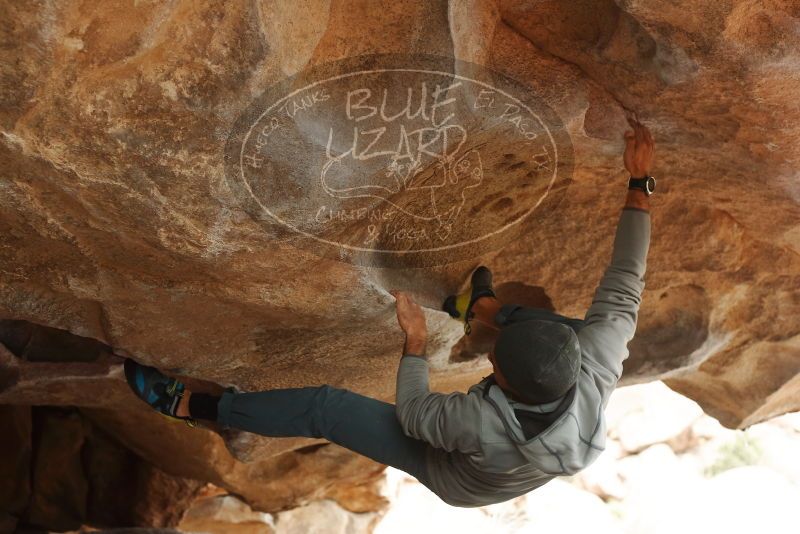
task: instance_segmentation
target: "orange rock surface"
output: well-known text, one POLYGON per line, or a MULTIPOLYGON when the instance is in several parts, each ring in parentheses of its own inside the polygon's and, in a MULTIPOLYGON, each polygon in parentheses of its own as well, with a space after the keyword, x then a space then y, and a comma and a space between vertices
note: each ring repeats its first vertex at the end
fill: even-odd
MULTIPOLYGON (((235 459, 215 432, 177 425, 146 409, 127 391, 118 361, 108 354, 108 346, 180 376, 251 390, 327 383, 391 401, 402 342, 389 289, 409 290, 428 308, 434 386, 443 390, 464 389, 488 372, 488 365, 438 306, 478 264, 489 265, 507 301, 550 306, 564 315, 583 317, 607 262, 628 179, 621 161, 626 113, 635 113, 655 134, 658 189, 652 200, 652 242, 637 336, 631 343, 623 384, 662 379, 729 427, 742 427, 800 408, 800 37, 800 5, 792 0, 703 1, 397 1, 305 0, 301 2, 5 2, 1 8, 0 87, 0 318, 42 325, 101 342, 106 348, 89 357, 61 350, 36 358, 0 346, 0 404, 78 406, 90 420, 166 473, 215 483, 245 497, 257 510, 274 511, 328 496, 355 510, 379 507, 377 496, 351 489, 374 478, 380 467, 335 446, 314 448, 315 440, 257 438, 235 445, 235 459), (572 150, 572 173, 561 182, 561 201, 527 219, 522 231, 500 246, 449 261, 445 252, 429 265, 409 266, 341 261, 298 246, 245 204, 225 172, 225 143, 237 119, 263 90, 311 67, 364 54, 457 58, 504 74, 531 89, 559 118, 572 150)), ((486 179, 504 188, 512 173, 496 141, 482 154, 486 179)), ((472 211, 470 222, 514 212, 528 198, 514 194, 472 211)), ((301 187, 280 201, 285 210, 308 198, 301 187)), ((298 167, 313 159, 311 153, 293 152, 298 167)), ((367 230, 356 222, 341 234, 367 230)))

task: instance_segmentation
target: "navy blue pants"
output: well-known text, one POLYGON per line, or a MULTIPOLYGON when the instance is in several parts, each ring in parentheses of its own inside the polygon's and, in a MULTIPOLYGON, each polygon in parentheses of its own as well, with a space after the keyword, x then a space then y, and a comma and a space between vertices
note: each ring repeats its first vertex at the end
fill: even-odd
POLYGON ((317 387, 310 387, 243 393, 224 392, 218 404, 218 423, 224 426, 271 437, 298 437, 323 438, 379 462, 399 469, 415 477, 428 487, 427 450, 431 447, 425 442, 406 436, 396 416, 394 405, 354 393, 350 391, 324 385, 317 387))

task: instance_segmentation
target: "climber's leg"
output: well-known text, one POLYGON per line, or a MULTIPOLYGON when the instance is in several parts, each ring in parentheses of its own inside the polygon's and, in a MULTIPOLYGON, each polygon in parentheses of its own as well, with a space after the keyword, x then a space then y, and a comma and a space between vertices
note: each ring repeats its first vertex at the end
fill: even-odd
MULTIPOLYGON (((323 386, 241 393, 227 391, 223 393, 218 404, 217 422, 224 426, 272 437, 301 437, 323 438, 384 464, 399 468, 428 486, 426 455, 430 447, 427 443, 406 436, 397 418, 394 405, 354 393, 350 391, 323 385, 323 386)), ((190 412, 194 404, 194 394, 190 404, 190 412)))

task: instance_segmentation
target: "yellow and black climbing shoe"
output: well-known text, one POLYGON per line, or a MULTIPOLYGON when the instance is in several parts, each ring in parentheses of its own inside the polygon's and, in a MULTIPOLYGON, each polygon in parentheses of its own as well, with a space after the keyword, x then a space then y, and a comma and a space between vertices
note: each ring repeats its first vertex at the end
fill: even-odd
POLYGON ((193 427, 197 425, 196 421, 190 417, 178 416, 176 414, 178 403, 183 396, 185 385, 176 379, 164 375, 156 368, 139 364, 131 358, 127 358, 124 363, 124 370, 127 382, 135 394, 154 409, 164 415, 174 419, 183 420, 188 426, 193 427))
POLYGON ((463 322, 464 324, 464 331, 468 336, 471 332, 471 326, 469 321, 475 316, 471 309, 474 304, 479 298, 487 296, 496 297, 492 285, 492 273, 486 266, 480 266, 473 272, 469 289, 461 294, 448 296, 444 301, 442 309, 447 312, 450 316, 463 322))

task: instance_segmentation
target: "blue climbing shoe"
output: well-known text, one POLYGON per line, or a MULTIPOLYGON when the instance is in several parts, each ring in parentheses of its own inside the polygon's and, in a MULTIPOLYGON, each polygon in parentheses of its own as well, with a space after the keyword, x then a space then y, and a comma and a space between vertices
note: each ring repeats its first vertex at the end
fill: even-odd
POLYGON ((188 426, 193 427, 197 425, 196 421, 190 417, 176 416, 177 407, 185 389, 185 385, 178 380, 162 374, 158 369, 137 363, 132 358, 127 358, 124 363, 124 371, 128 384, 135 394, 159 413, 174 419, 184 420, 188 426))

